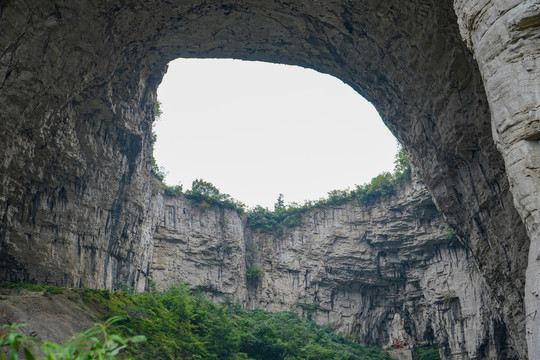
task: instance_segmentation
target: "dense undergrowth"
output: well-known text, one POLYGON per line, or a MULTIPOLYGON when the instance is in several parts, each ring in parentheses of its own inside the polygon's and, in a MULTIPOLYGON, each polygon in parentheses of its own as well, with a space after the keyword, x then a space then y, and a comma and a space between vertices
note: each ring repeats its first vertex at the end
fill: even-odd
MULTIPOLYGON (((407 155, 402 148, 396 154, 394 172, 384 172, 373 178, 369 184, 357 185, 355 189, 335 190, 328 192, 328 197, 313 201, 307 201, 302 204, 294 203, 285 205, 282 200, 282 194, 278 200, 273 211, 260 206, 248 210, 244 204, 234 199, 230 195, 221 193, 219 189, 212 184, 201 179, 196 179, 192 184, 192 188, 184 192, 181 185, 168 186, 161 182, 164 193, 169 196, 177 196, 181 194, 204 209, 213 205, 237 211, 238 213, 247 215, 247 224, 250 229, 261 232, 272 233, 279 236, 283 234, 283 229, 287 227, 291 228, 301 225, 302 214, 313 209, 322 209, 341 205, 347 202, 355 200, 362 204, 371 204, 394 195, 399 187, 411 179, 411 170, 407 155)), ((157 178, 163 181, 163 177, 157 178)))
POLYGON ((79 291, 80 298, 88 306, 100 310, 103 318, 119 315, 127 316, 124 322, 126 336, 133 334, 142 334, 147 337, 147 341, 127 350, 128 354, 136 359, 152 359, 156 358, 177 359, 347 359, 387 359, 380 349, 373 347, 363 347, 301 318, 297 314, 290 312, 271 314, 260 311, 246 312, 229 300, 219 305, 209 301, 200 294, 191 294, 189 289, 182 285, 176 285, 163 292, 136 294, 85 289, 79 291))
MULTIPOLYGON (((333 333, 330 328, 318 326, 292 312, 284 312, 272 314, 261 311, 246 311, 230 300, 217 305, 200 294, 193 294, 186 286, 176 285, 163 292, 135 294, 127 292, 90 289, 77 289, 69 290, 68 299, 88 308, 102 321, 113 318, 118 326, 112 339, 120 339, 115 349, 126 346, 122 356, 137 359, 251 359, 271 360, 288 359, 336 360, 341 359, 390 359, 386 353, 377 347, 365 347, 352 342, 349 338, 333 333), (145 335, 146 341, 142 342, 140 335, 145 335)), ((31 286, 20 284, 2 283, 1 287, 22 287, 34 291, 39 290, 39 285, 31 286)), ((104 350, 103 339, 97 348, 104 350)), ((103 328, 98 328, 92 330, 97 334, 103 328)), ((63 359, 63 357, 50 357, 50 359, 63 359)), ((46 291, 51 287, 42 287, 46 291)))

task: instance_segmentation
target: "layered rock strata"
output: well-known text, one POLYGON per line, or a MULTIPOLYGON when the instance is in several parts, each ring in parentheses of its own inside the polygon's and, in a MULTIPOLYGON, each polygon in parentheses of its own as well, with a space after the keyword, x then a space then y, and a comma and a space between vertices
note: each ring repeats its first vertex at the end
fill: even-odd
POLYGON ((540 3, 535 0, 523 0, 495 1, 491 0, 467 1, 460 0, 454 2, 462 36, 466 40, 480 67, 486 93, 489 101, 493 136, 499 150, 504 158, 515 206, 525 223, 531 241, 528 256, 528 263, 524 295, 527 327, 526 334, 530 358, 540 358, 540 291, 540 147, 540 45, 540 3))
POLYGON ((178 57, 228 57, 301 65, 334 75, 347 83, 372 102, 409 153, 447 221, 475 258, 520 358, 538 358, 540 339, 540 296, 539 225, 538 133, 539 9, 537 0, 417 0, 397 3, 392 0, 351 2, 339 0, 306 2, 300 1, 229 0, 217 2, 136 0, 119 4, 97 0, 87 2, 10 0, 0 2, 0 278, 53 284, 112 288, 119 278, 144 290, 153 251, 153 190, 149 178, 152 144, 151 128, 157 88, 169 61, 178 57))
POLYGON ((518 357, 501 316, 498 312, 474 257, 464 248, 445 222, 422 183, 415 183, 400 189, 398 195, 371 205, 360 204, 356 201, 333 207, 309 211, 303 214, 301 226, 284 230, 282 235, 262 233, 247 226, 245 218, 234 211, 216 207, 205 207, 181 197, 165 197, 156 229, 154 255, 151 270, 152 279, 161 287, 177 282, 187 282, 213 297, 232 296, 247 308, 274 311, 295 310, 321 324, 328 324, 336 330, 356 334, 363 343, 391 344, 395 339, 414 345, 438 343, 446 358, 461 359, 485 358, 509 359, 518 357), (246 266, 256 265, 263 269, 264 275, 256 279, 246 277, 246 266))

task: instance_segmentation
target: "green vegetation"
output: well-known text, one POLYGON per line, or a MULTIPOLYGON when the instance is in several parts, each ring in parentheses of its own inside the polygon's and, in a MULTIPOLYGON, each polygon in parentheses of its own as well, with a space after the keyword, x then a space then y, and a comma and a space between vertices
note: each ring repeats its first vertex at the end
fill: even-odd
MULTIPOLYGON (((347 202, 355 200, 363 204, 371 204, 394 195, 398 187, 410 180, 411 172, 408 156, 401 147, 396 155, 394 163, 395 167, 393 173, 385 172, 373 178, 370 183, 356 186, 354 190, 333 190, 328 193, 328 197, 314 201, 307 201, 302 205, 295 203, 285 205, 283 194, 280 194, 274 206, 274 212, 261 206, 257 206, 247 211, 244 204, 234 199, 228 194, 221 193, 219 189, 211 183, 199 178, 192 182, 191 189, 184 192, 181 185, 169 186, 162 183, 161 187, 167 196, 178 196, 183 193, 185 197, 193 201, 203 209, 214 205, 234 210, 240 214, 247 213, 247 223, 250 228, 265 233, 272 233, 280 237, 286 227, 293 228, 301 225, 303 213, 315 209, 319 209, 342 205, 347 202)), ((153 158, 151 172, 158 180, 163 181, 165 174, 157 165, 153 158)))
POLYGON ((252 265, 246 268, 246 277, 248 281, 253 282, 258 282, 264 275, 264 270, 260 267, 256 265, 252 265))
MULTIPOLYGON (((217 305, 182 285, 176 285, 163 292, 138 294, 115 291, 88 289, 70 289, 73 301, 88 308, 101 319, 111 319, 103 325, 98 325, 74 338, 64 345, 47 345, 51 350, 68 356, 47 357, 47 359, 112 359, 123 349, 123 356, 138 359, 254 359, 288 359, 332 360, 351 359, 391 359, 379 347, 363 347, 348 340, 344 337, 333 333, 329 327, 320 327, 292 312, 285 312, 273 314, 260 311, 245 311, 229 300, 217 305), (103 356, 79 357, 73 348, 79 348, 92 354, 103 354, 103 356), (147 339, 143 342, 143 337, 134 335, 143 334, 147 339)), ((6 337, 1 337, 2 346, 9 346, 9 341, 14 342, 12 334, 8 341, 6 337)), ((19 343, 31 341, 19 338, 19 343)))
POLYGON ((247 224, 252 229, 267 233, 273 233, 278 236, 282 235, 284 226, 291 228, 301 225, 302 214, 312 208, 311 204, 307 204, 300 206, 295 204, 281 207, 271 211, 261 206, 258 206, 249 211, 247 215, 247 224))
POLYGON ((223 194, 212 184, 201 179, 197 179, 193 181, 191 189, 185 192, 185 197, 197 203, 203 208, 212 205, 216 205, 237 211, 239 213, 243 213, 245 210, 245 205, 242 203, 235 200, 228 194, 223 194))
MULTIPOLYGON (((8 360, 18 360, 20 351, 24 356, 24 360, 33 360, 37 359, 46 360, 64 360, 71 359, 75 360, 112 359, 116 359, 119 354, 131 344, 141 343, 147 339, 143 336, 136 336, 124 337, 118 334, 119 329, 113 326, 114 323, 123 319, 120 317, 114 317, 101 324, 97 323, 89 329, 71 338, 63 345, 47 342, 40 344, 39 348, 45 356, 36 358, 34 346, 39 344, 39 340, 31 337, 25 337, 15 330, 23 325, 4 325, 0 337, 0 347, 7 348, 8 360)), ((0 360, 6 359, 4 352, 0 350, 0 360)))
POLYGON ((442 293, 442 299, 445 306, 449 306, 452 301, 456 296, 454 292, 449 290, 442 293))
POLYGON ((166 175, 166 174, 163 169, 159 167, 154 157, 152 157, 151 167, 150 171, 153 176, 158 180, 161 182, 165 179, 166 175))
POLYGON ((394 162, 395 166, 393 173, 385 172, 373 178, 369 184, 359 185, 353 190, 335 190, 328 192, 328 198, 315 201, 307 201, 302 205, 296 204, 284 205, 283 194, 280 194, 275 205, 274 211, 258 206, 248 212, 247 216, 248 226, 253 229, 267 233, 273 233, 277 236, 282 236, 284 227, 295 227, 301 225, 301 217, 303 213, 315 209, 327 208, 341 205, 347 202, 355 200, 363 204, 371 204, 394 195, 398 187, 410 180, 411 171, 407 155, 401 147, 397 154, 394 162))
POLYGON ((436 344, 432 345, 423 347, 417 347, 415 350, 416 355, 418 360, 439 360, 440 358, 438 348, 436 344))
POLYGON ((161 109, 161 102, 158 100, 157 99, 155 106, 154 113, 155 121, 159 120, 159 119, 163 113, 161 109))
POLYGON ((30 284, 19 282, 14 283, 10 282, 0 282, 0 288, 5 289, 23 289, 32 292, 39 292, 44 291, 44 295, 49 294, 63 294, 64 288, 53 286, 33 284, 30 284))
POLYGON ((168 186, 163 183, 161 183, 161 187, 164 191, 165 196, 169 196, 173 197, 181 195, 183 190, 183 186, 181 185, 168 186))

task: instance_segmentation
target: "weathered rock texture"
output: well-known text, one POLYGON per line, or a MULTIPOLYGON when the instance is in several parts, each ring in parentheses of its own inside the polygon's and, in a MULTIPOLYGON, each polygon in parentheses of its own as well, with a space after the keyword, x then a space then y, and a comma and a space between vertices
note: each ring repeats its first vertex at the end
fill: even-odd
POLYGON ((210 208, 201 206, 183 197, 172 197, 164 196, 163 201, 163 206, 156 209, 156 231, 154 235, 154 251, 151 269, 151 277, 161 288, 165 288, 174 283, 185 282, 204 291, 209 295, 229 295, 239 299, 246 298, 246 286, 245 273, 246 269, 245 244, 246 218, 235 211, 214 206, 210 208))
POLYGON ((396 339, 409 344, 424 345, 436 342, 448 358, 477 358, 508 359, 516 357, 515 349, 474 259, 448 228, 424 186, 414 183, 403 188, 392 198, 373 205, 364 205, 354 201, 341 206, 310 211, 303 215, 301 226, 289 229, 279 236, 259 232, 246 226, 246 219, 235 212, 217 207, 205 208, 182 197, 165 197, 159 214, 151 276, 161 287, 184 281, 201 289, 211 296, 232 296, 250 309, 257 308, 273 311, 295 310, 321 324, 330 324, 337 330, 357 334, 363 343, 377 343, 390 345, 396 339), (246 279, 246 265, 259 265, 264 271, 264 276, 258 280, 246 279))
POLYGON ((230 57, 303 65, 337 76, 372 101, 389 127, 405 146, 450 226, 473 254, 521 359, 540 357, 540 316, 536 316, 539 306, 540 249, 538 160, 539 44, 540 11, 537 0, 415 0, 397 3, 393 0, 363 1, 330 0, 314 1, 225 0, 220 2, 133 0, 119 4, 96 0, 80 2, 56 0, 5 0, 0 6, 0 278, 15 280, 39 281, 57 284, 111 287, 120 277, 142 290, 146 282, 152 251, 152 190, 148 180, 152 144, 151 129, 156 89, 169 61, 177 57, 230 57))
POLYGON ((531 243, 528 255, 528 263, 524 295, 527 327, 526 332, 530 358, 540 358, 540 169, 540 3, 536 0, 493 0, 469 1, 457 0, 455 5, 463 38, 467 40, 470 48, 479 64, 490 107, 493 137, 504 159, 514 198, 514 204, 525 223, 531 243))

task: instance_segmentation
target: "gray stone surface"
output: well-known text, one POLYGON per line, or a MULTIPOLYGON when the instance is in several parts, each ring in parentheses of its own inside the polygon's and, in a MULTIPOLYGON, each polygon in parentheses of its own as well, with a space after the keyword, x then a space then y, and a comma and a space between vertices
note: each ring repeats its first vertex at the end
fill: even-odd
POLYGON ((302 65, 337 76, 372 101, 391 130, 403 143, 451 228, 473 255, 520 358, 538 358, 540 287, 538 196, 538 48, 538 0, 417 0, 397 3, 393 0, 337 1, 294 1, 228 0, 220 2, 143 0, 114 3, 96 0, 81 2, 54 0, 8 0, 0 3, 0 234, 0 278, 79 286, 112 287, 119 278, 140 289, 145 287, 153 250, 154 207, 149 172, 152 148, 151 128, 157 87, 169 61, 177 57, 230 57, 302 65))
POLYGON ((303 213, 301 226, 284 230, 282 235, 263 233, 247 226, 245 216, 215 206, 204 207, 182 197, 164 197, 156 232, 151 277, 161 288, 177 282, 185 282, 200 289, 213 298, 232 296, 247 309, 263 309, 269 311, 296 311, 322 325, 330 325, 337 331, 356 334, 362 343, 391 346, 395 339, 414 347, 437 342, 447 358, 460 359, 490 358, 495 359, 508 359, 517 357, 512 341, 507 335, 505 326, 472 254, 463 247, 444 221, 423 184, 416 182, 400 189, 396 196, 372 205, 366 205, 353 201, 342 205, 303 213), (257 281, 246 279, 246 266, 259 265, 264 271, 264 276, 257 281))
POLYGON ((458 15, 461 33, 468 42, 480 67, 490 106, 493 136, 504 159, 516 207, 525 223, 531 241, 528 257, 528 263, 524 296, 527 327, 526 334, 530 358, 540 358, 540 297, 540 181, 540 25, 540 2, 536 0, 487 0, 474 2, 466 1, 456 1, 456 11, 458 15))

